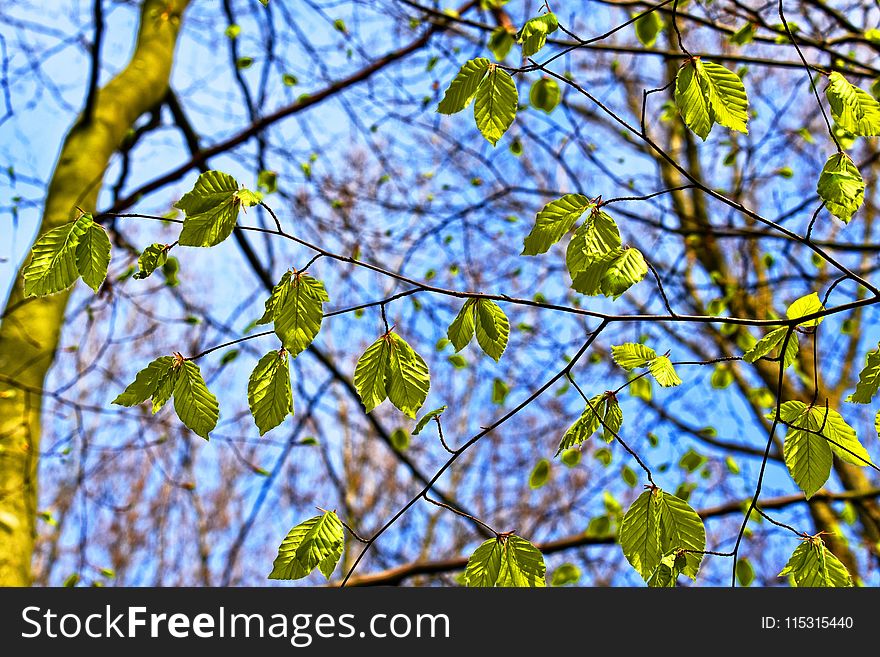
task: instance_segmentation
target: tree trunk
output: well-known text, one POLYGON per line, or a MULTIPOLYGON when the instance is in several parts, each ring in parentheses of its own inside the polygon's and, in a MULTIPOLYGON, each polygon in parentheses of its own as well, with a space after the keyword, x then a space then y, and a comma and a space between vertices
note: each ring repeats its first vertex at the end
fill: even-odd
MULTIPOLYGON (((24 300, 21 274, 19 270, 0 325, 0 547, 0 586, 27 586, 32 582, 31 563, 36 531, 37 473, 41 428, 41 393, 47 371, 53 363, 69 295, 69 290, 45 298, 24 300)), ((41 234, 75 218, 77 206, 86 211, 94 211, 106 168, 110 159, 138 118, 159 104, 167 91, 175 46, 183 12, 189 0, 145 0, 142 6, 135 50, 126 68, 96 94, 91 116, 80 116, 65 139, 48 189, 40 230, 41 234)))

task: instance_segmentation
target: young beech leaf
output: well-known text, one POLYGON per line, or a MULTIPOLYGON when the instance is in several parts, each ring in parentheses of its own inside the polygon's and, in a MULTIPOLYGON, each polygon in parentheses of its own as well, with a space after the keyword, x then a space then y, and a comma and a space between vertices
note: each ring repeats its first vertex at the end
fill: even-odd
POLYGON ((423 430, 430 420, 440 417, 447 409, 446 405, 428 412, 420 418, 412 432, 413 436, 417 435, 423 430))
POLYGON ((529 478, 529 485, 532 490, 543 487, 549 479, 551 466, 550 462, 546 459, 541 459, 536 465, 532 471, 529 478))
POLYGON ((106 277, 111 257, 111 243, 103 227, 91 221, 77 244, 75 253, 77 269, 84 282, 96 292, 103 283, 106 277))
POLYGON ((474 307, 476 322, 476 331, 477 341, 484 353, 498 362, 506 348, 509 335, 509 322, 505 314, 499 305, 488 299, 478 299, 474 307))
POLYGON ((545 252, 562 238, 574 225, 587 209, 594 207, 594 203, 585 196, 578 194, 568 194, 558 199, 553 201, 544 206, 537 214, 535 225, 524 241, 523 255, 537 255, 545 252))
POLYGON ((76 253, 77 245, 93 223, 91 214, 83 214, 79 219, 48 231, 37 240, 31 251, 31 261, 22 273, 24 280, 24 297, 45 296, 59 292, 71 286, 79 276, 76 253))
POLYGON ((714 121, 708 101, 703 92, 696 60, 690 60, 679 69, 676 77, 674 95, 675 104, 686 125, 705 142, 714 121))
POLYGON ((476 299, 467 299, 460 311, 447 330, 447 336, 457 352, 461 350, 471 342, 475 332, 475 318, 474 307, 476 303, 476 299))
POLYGON ((199 367, 193 361, 185 360, 176 368, 178 371, 173 392, 175 412, 184 425, 203 438, 208 439, 210 431, 214 429, 219 417, 219 409, 216 397, 209 391, 202 377, 199 367))
POLYGON ((155 243, 145 249, 138 258, 138 270, 132 277, 136 279, 144 279, 148 277, 158 268, 163 266, 167 260, 169 247, 165 244, 155 243))
POLYGON ((514 535, 486 540, 470 557, 465 572, 465 580, 468 587, 546 587, 545 573, 546 569, 542 553, 524 538, 514 535))
POLYGON ((416 353, 408 343, 395 333, 387 335, 388 345, 388 354, 385 372, 387 383, 387 395, 392 404, 409 417, 415 420, 417 412, 425 402, 430 385, 430 378, 428 366, 420 355, 416 353))
POLYGON ((463 110, 468 106, 476 93, 491 64, 487 58, 478 58, 466 62, 452 81, 446 91, 443 99, 437 108, 437 112, 444 114, 453 114, 463 110))
POLYGON ((661 519, 662 507, 660 498, 664 493, 658 489, 648 489, 635 500, 620 522, 619 540, 626 559, 647 583, 662 558, 661 538, 661 519))
POLYGON ((658 356, 650 362, 648 367, 651 374, 660 386, 665 387, 671 387, 680 385, 682 381, 678 376, 670 359, 666 356, 658 356))
POLYGON ((480 84, 477 90, 474 103, 474 114, 476 125, 485 138, 494 146, 501 138, 508 129, 515 119, 518 103, 518 95, 515 83, 509 74, 495 65, 491 65, 485 78, 480 84))
POLYGON ((385 377, 389 359, 390 347, 386 336, 382 336, 367 348, 357 363, 354 375, 354 385, 368 414, 388 397, 385 377))
POLYGON ((559 103, 561 99, 561 91, 558 84, 555 79, 547 77, 543 77, 532 84, 530 91, 529 98, 532 106, 547 113, 551 113, 559 103))
POLYGON ((831 156, 826 162, 821 172, 817 185, 817 192, 828 210, 835 216, 848 224, 853 215, 861 206, 864 200, 865 184, 858 169, 846 153, 840 153, 831 156))
MULTIPOLYGON (((790 319, 795 319, 825 310, 824 306, 816 293, 811 293, 796 300, 789 306, 786 312, 786 316, 790 319)), ((797 325, 805 327, 815 327, 823 321, 824 317, 801 322, 797 325)))
POLYGON ((868 352, 866 356, 865 365, 859 375, 859 381, 855 391, 846 398, 848 402, 862 404, 869 404, 880 387, 880 344, 878 348, 868 352))
POLYGON ((264 314, 256 321, 256 325, 262 325, 274 322, 276 308, 280 308, 288 291, 290 279, 292 275, 292 271, 286 271, 282 276, 278 284, 274 286, 269 297, 265 302, 264 314))
POLYGON ((636 35, 642 45, 648 48, 652 47, 656 41, 658 35, 664 26, 663 22, 658 11, 651 11, 651 12, 643 14, 636 19, 634 23, 634 27, 636 35))
POLYGON ((238 217, 241 201, 238 196, 239 185, 232 176, 218 171, 207 171, 200 175, 192 190, 184 195, 174 206, 185 212, 185 217, 179 241, 182 246, 210 247, 220 243, 232 233, 238 217))
POLYGON ((828 77, 829 83, 826 89, 826 97, 829 103, 834 120, 844 129, 857 136, 880 136, 880 103, 868 93, 849 82, 838 72, 832 72, 828 77))
POLYGON ((272 350, 259 360, 249 379, 248 388, 248 403, 259 432, 263 435, 283 422, 286 417, 294 413, 288 354, 286 350, 276 351, 272 350))
POLYGON ((748 99, 742 80, 737 74, 718 64, 700 59, 696 59, 696 65, 700 76, 701 88, 710 108, 714 122, 731 129, 748 134, 748 99))
POLYGON ((695 580, 701 563, 706 543, 705 529, 702 519, 686 502, 674 494, 664 492, 659 495, 661 534, 661 549, 664 554, 674 551, 687 550, 684 554, 685 563, 681 567, 680 572, 695 580))
POLYGON ((637 343, 627 343, 620 345, 612 346, 612 357, 615 363, 627 370, 644 367, 657 357, 656 351, 645 345, 637 343))
MULTIPOLYGON (((753 363, 766 356, 772 352, 776 352, 778 357, 778 352, 782 347, 786 334, 790 330, 786 327, 781 327, 771 331, 753 345, 753 347, 744 353, 743 358, 746 362, 753 363)), ((799 348, 799 341, 796 333, 792 331, 789 336, 785 348, 784 366, 787 368, 794 361, 797 356, 799 348)))
POLYGON ((588 262, 582 271, 578 272, 573 278, 572 287, 575 291, 591 296, 602 294, 615 300, 634 284, 642 280, 648 271, 647 263, 639 250, 634 248, 617 248, 588 262))
POLYGON ((306 274, 296 273, 290 278, 285 290, 276 298, 273 290, 272 298, 272 311, 275 331, 284 346, 294 358, 307 348, 318 334, 323 320, 323 305, 329 298, 322 282, 306 274))
POLYGON ((594 262, 611 252, 619 250, 622 246, 620 234, 614 219, 605 213, 594 209, 587 220, 577 229, 569 242, 566 252, 566 264, 572 279, 594 262))
POLYGON ((173 356, 163 356, 154 360, 145 368, 138 372, 134 381, 127 386, 125 390, 114 399, 112 403, 128 407, 135 406, 151 398, 157 391, 161 381, 173 368, 174 360, 173 356))
POLYGON ((344 543, 343 526, 335 512, 325 512, 321 515, 313 517, 293 527, 280 545, 269 579, 294 580, 304 578, 317 568, 329 580, 341 556, 344 543))
POLYGON ((517 36, 517 40, 522 46, 522 57, 530 57, 537 53, 545 46, 547 37, 558 29, 558 22, 554 13, 548 13, 531 19, 524 24, 517 36))
POLYGON ((853 586, 852 578, 844 565, 825 546, 820 537, 816 536, 804 541, 794 551, 786 565, 779 574, 780 578, 787 575, 791 577, 792 585, 798 587, 849 587, 853 586))

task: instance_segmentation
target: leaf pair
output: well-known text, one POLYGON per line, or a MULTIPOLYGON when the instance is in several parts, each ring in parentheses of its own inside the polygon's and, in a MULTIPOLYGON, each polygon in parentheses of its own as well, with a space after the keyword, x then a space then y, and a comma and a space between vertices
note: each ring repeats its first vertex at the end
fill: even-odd
POLYGON ((510 75, 485 58, 476 58, 465 63, 447 89, 443 99, 438 106, 437 111, 443 114, 454 114, 464 110, 474 99, 474 116, 477 127, 486 139, 494 146, 513 123, 516 115, 518 103, 518 95, 516 87, 510 75))
POLYGON ((779 577, 789 575, 793 587, 853 587, 853 581, 845 566, 825 546, 820 537, 816 536, 808 539, 795 549, 786 565, 779 574, 779 577))
POLYGON ((186 194, 174 205, 186 213, 179 241, 182 246, 205 247, 214 246, 225 240, 234 230, 241 207, 246 207, 258 204, 261 198, 258 194, 242 188, 232 176, 221 172, 212 170, 201 174, 191 191, 186 194))
POLYGON ((563 436, 556 453, 557 457, 564 450, 583 443, 602 426, 604 440, 609 443, 614 440, 614 434, 619 432, 623 422, 623 416, 617 399, 613 392, 607 391, 589 399, 583 412, 579 419, 572 424, 563 436))
POLYGON ((542 553, 528 541, 516 535, 488 539, 470 556, 464 575, 468 587, 546 587, 545 573, 546 569, 542 553))
POLYGON ((683 382, 678 376, 672 363, 667 355, 659 355, 651 348, 639 343, 626 343, 621 345, 612 346, 612 359, 620 366, 628 371, 637 368, 647 367, 649 372, 661 387, 670 387, 679 385, 683 382))
POLYGON ((329 580, 341 556, 344 544, 343 526, 335 512, 325 512, 321 515, 313 517, 293 527, 280 545, 269 579, 294 580, 304 578, 317 568, 329 580))
POLYGON ((674 586, 678 574, 684 574, 692 579, 696 578, 705 548, 705 528, 699 515, 681 498, 656 488, 651 488, 642 493, 633 503, 624 516, 620 527, 619 540, 626 558, 636 571, 652 586, 674 586))
POLYGON ((91 214, 85 212, 76 220, 50 230, 43 234, 32 247, 30 262, 23 272, 25 297, 37 296, 42 297, 62 291, 73 285, 79 277, 96 292, 105 280, 111 257, 111 244, 103 227, 95 223, 91 214))
MULTIPOLYGON (((858 439, 855 431, 836 410, 815 406, 811 406, 799 401, 787 401, 781 404, 779 419, 788 426, 784 443, 784 457, 785 463, 794 481, 804 492, 807 499, 813 496, 826 482, 830 475, 834 454, 843 461, 858 466, 864 466, 872 463, 870 456, 858 439)), ((773 419, 776 413, 770 413, 767 418, 773 419)))
POLYGON ((748 133, 748 100, 744 86, 739 76, 735 73, 718 64, 693 57, 679 69, 676 78, 674 96, 676 106, 687 126, 704 141, 715 123, 743 133, 748 133))
POLYGON ((219 417, 219 407, 216 397, 209 391, 198 366, 178 354, 174 356, 163 356, 153 361, 136 375, 135 379, 112 403, 130 408, 152 398, 154 415, 173 395, 175 412, 184 425, 200 436, 208 440, 210 431, 215 428, 219 417))
POLYGON ((475 333, 479 345, 485 354, 497 361, 499 361, 506 348, 509 336, 509 321, 499 305, 488 299, 478 299, 470 298, 465 303, 460 311, 449 327, 447 334, 457 353, 470 343, 475 333))
POLYGON ((323 318, 323 304, 329 301, 329 297, 322 282, 306 274, 299 272, 293 273, 288 270, 274 288, 265 303, 265 311, 262 317, 257 321, 258 325, 274 323, 274 330, 285 348, 294 358, 307 348, 315 338, 320 330, 323 318))
POLYGON ((389 332, 378 339, 366 350, 357 363, 354 375, 354 385, 365 407, 365 411, 369 413, 386 399, 410 418, 415 419, 417 412, 425 402, 430 385, 430 375, 428 367, 423 358, 402 338, 395 333, 389 332))

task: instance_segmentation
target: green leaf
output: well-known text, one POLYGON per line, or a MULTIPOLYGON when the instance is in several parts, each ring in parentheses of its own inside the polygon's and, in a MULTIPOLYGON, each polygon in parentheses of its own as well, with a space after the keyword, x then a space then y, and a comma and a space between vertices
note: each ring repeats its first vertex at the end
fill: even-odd
POLYGON ((166 244, 154 243, 145 249, 138 258, 138 270, 132 277, 136 279, 144 279, 148 277, 158 268, 163 266, 167 260, 169 247, 166 244))
POLYGON ((76 248, 80 240, 92 223, 91 215, 85 214, 77 220, 48 231, 37 240, 31 251, 32 256, 30 262, 23 272, 25 297, 50 295, 70 287, 77 279, 79 275, 76 259, 76 248))
POLYGON ((576 565, 569 563, 564 563, 555 569, 551 578, 551 586, 558 587, 577 583, 581 577, 581 571, 576 565))
POLYGON ((828 210, 835 216, 848 224, 853 215, 861 206, 864 200, 865 184, 858 169, 848 155, 840 153, 831 156, 826 162, 820 175, 817 186, 817 192, 828 210))
POLYGON ((541 459, 536 465, 532 471, 529 478, 529 487, 534 490, 543 487, 549 479, 551 463, 546 459, 541 459))
POLYGON ((859 381, 854 392, 847 397, 846 401, 853 403, 864 404, 869 404, 880 387, 880 344, 878 348, 868 352, 865 361, 865 365, 859 375, 859 381))
POLYGON ((510 32, 505 26, 498 26, 491 34, 488 43, 488 48, 497 60, 501 61, 506 58, 515 42, 515 35, 510 32))
POLYGON ((248 387, 248 401, 251 412, 261 436, 283 422, 286 417, 294 413, 288 354, 285 350, 278 351, 272 350, 260 359, 249 378, 248 387))
MULTIPOLYGON (((786 316, 792 320, 826 310, 816 293, 811 293, 796 300, 789 306, 786 312, 786 316)), ((797 323, 799 326, 810 327, 816 326, 822 322, 824 318, 819 318, 797 323)))
POLYGON ((566 264, 572 279, 590 264, 611 252, 619 250, 622 245, 618 228, 613 218, 603 212, 594 210, 588 219, 575 232, 567 247, 566 256, 566 264))
POLYGON ((620 345, 612 346, 612 357, 615 363, 626 370, 630 370, 647 366, 650 362, 657 358, 656 351, 645 345, 638 343, 627 343, 620 345))
POLYGON ((167 372, 163 373, 159 379, 158 385, 152 396, 152 414, 156 415, 172 397, 180 371, 178 367, 172 366, 167 372))
POLYGON ((684 553, 685 564, 681 567, 681 572, 692 579, 696 578, 703 556, 701 552, 705 550, 706 540, 704 524, 699 515, 685 501, 673 494, 662 492, 658 495, 660 510, 661 534, 661 549, 664 554, 674 551, 683 550, 696 551, 684 553))
POLYGON ((239 186, 233 176, 217 171, 208 171, 200 175, 192 190, 183 196, 174 206, 185 212, 185 218, 179 240, 182 246, 209 247, 218 244, 227 238, 235 227, 241 203, 237 194, 239 186))
POLYGON ((184 425, 201 437, 208 439, 210 431, 214 429, 219 417, 219 408, 216 397, 209 391, 203 379, 199 368, 193 361, 185 360, 179 366, 173 392, 175 412, 184 425))
POLYGON ((77 269, 84 282, 96 292, 103 283, 106 278, 111 256, 111 243, 103 227, 89 220, 88 227, 80 238, 75 251, 77 269))
MULTIPOLYGON (((746 362, 753 363, 774 351, 778 352, 788 331, 788 327, 781 327, 770 332, 753 345, 753 347, 744 353, 743 358, 746 362)), ((797 356, 799 348, 799 341, 796 333, 792 332, 788 339, 784 361, 784 366, 787 368, 794 360, 797 356)))
POLYGON ((826 97, 830 105, 833 118, 842 128, 858 136, 880 136, 880 103, 868 93, 849 82, 838 72, 833 72, 828 76, 829 84, 826 89, 826 97))
POLYGON ((470 343, 474 335, 475 329, 475 317, 474 308, 476 304, 476 300, 470 297, 464 304, 456 317, 450 325, 447 331, 447 336, 457 352, 461 350, 470 343))
POLYGON ((569 428, 564 435, 556 452, 557 456, 565 450, 583 443, 595 433, 601 425, 606 442, 611 442, 614 438, 614 434, 619 433, 624 419, 618 401, 612 392, 604 392, 589 399, 581 416, 569 428))
POLYGON ((484 353, 498 362, 506 348, 509 335, 509 323, 505 314, 499 305, 488 299, 479 299, 475 305, 476 327, 477 341, 484 353))
POLYGON ((317 567, 324 575, 329 580, 341 556, 344 543, 343 526, 335 512, 325 512, 321 515, 313 517, 292 528, 280 545, 269 579, 297 580, 306 577, 317 567))
POLYGON ((820 537, 811 537, 796 548, 779 576, 791 576, 792 586, 803 587, 849 587, 853 586, 852 578, 844 565, 825 546, 820 537))
POLYGON ((649 365, 649 371, 660 386, 667 387, 678 386, 683 382, 678 376, 670 359, 666 356, 659 356, 653 359, 649 365))
POLYGON ((517 40, 522 46, 522 57, 531 57, 542 49, 546 43, 547 36, 558 30, 558 22, 556 16, 552 13, 548 13, 541 16, 531 19, 524 24, 517 36, 517 40))
POLYGON ((152 361, 143 369, 137 373, 134 382, 128 385, 124 391, 113 400, 113 404, 129 407, 135 406, 149 399, 156 393, 162 380, 172 370, 174 363, 174 358, 170 356, 162 356, 152 361))
POLYGON ((419 354, 418 355, 405 340, 396 334, 392 333, 388 335, 388 354, 385 374, 387 381, 387 395, 392 404, 409 417, 415 420, 417 412, 425 402, 430 385, 430 378, 428 366, 419 354))
POLYGON ((358 360, 354 374, 354 385, 365 407, 365 412, 369 413, 387 398, 387 389, 385 376, 389 363, 390 347, 386 336, 382 336, 371 345, 358 360))
POLYGON ((595 207, 591 200, 581 194, 568 194, 545 205, 537 215, 535 225, 524 241, 524 248, 521 255, 537 255, 546 252, 551 246, 559 241, 574 225, 587 209, 595 207))
POLYGON ((469 587, 546 587, 544 562, 542 553, 527 541, 519 536, 513 536, 489 539, 480 546, 469 559, 465 572, 465 579, 469 587))
POLYGON ((659 11, 651 11, 651 12, 643 14, 636 19, 634 23, 635 32, 638 39, 642 45, 648 48, 652 47, 655 43, 658 35, 664 26, 663 22, 659 15, 659 11))
POLYGON ((712 119, 717 123, 733 130, 748 134, 748 101, 744 85, 741 79, 737 74, 718 64, 712 62, 696 59, 696 65, 703 93, 711 111, 712 119))
POLYGON ((654 588, 671 588, 675 587, 678 577, 686 566, 687 562, 684 554, 677 551, 673 551, 662 557, 657 567, 648 582, 648 586, 654 588))
POLYGON ((551 113, 559 103, 561 99, 561 91, 557 83, 553 78, 543 77, 532 84, 529 97, 532 106, 547 113, 551 113))
POLYGON ((286 271, 282 276, 278 284, 274 286, 269 297, 265 302, 265 307, 264 314, 256 321, 256 325, 261 325, 273 323, 276 312, 276 308, 280 309, 283 303, 290 286, 291 271, 286 271))
POLYGON ((625 556, 630 564, 647 582, 661 560, 661 508, 660 498, 662 491, 649 489, 642 493, 633 503, 624 516, 620 524, 619 541, 625 556))
POLYGON ((572 289, 587 295, 594 296, 600 293, 615 300, 634 284, 642 280, 648 271, 647 263, 639 250, 634 248, 617 249, 597 258, 591 262, 573 278, 572 289))
POLYGON ((494 146, 501 138, 508 129, 515 119, 518 103, 518 96, 516 87, 510 74, 494 65, 491 65, 486 76, 477 89, 474 105, 474 115, 477 127, 486 139, 494 146))
POLYGON ((691 60, 679 69, 676 78, 674 96, 675 103, 686 125, 705 142, 714 121, 713 115, 701 84, 699 70, 695 61, 691 60))
POLYGON ((286 291, 273 304, 274 329, 284 346, 290 353, 291 357, 295 358, 310 345, 319 332, 323 318, 323 305, 329 298, 322 282, 306 274, 297 273, 291 278, 286 291))
POLYGON ((430 420, 440 417, 447 409, 446 405, 443 406, 428 412, 419 419, 412 433, 413 436, 417 435, 423 430, 430 420))
POLYGON ((468 106, 476 93, 491 64, 487 58, 476 58, 465 63, 450 84, 446 91, 443 99, 438 106, 437 112, 444 114, 453 114, 463 110, 468 106))
POLYGON ((792 425, 788 428, 784 443, 784 457, 785 463, 794 481, 804 492, 807 499, 813 496, 825 483, 830 475, 833 458, 829 443, 820 435, 816 433, 820 426, 811 413, 799 409, 806 409, 806 405, 801 402, 788 401, 782 404, 780 416, 782 420, 792 425))
POLYGON ((755 578, 754 569, 750 561, 744 557, 739 559, 738 560, 735 569, 736 577, 741 586, 745 587, 749 587, 755 578))

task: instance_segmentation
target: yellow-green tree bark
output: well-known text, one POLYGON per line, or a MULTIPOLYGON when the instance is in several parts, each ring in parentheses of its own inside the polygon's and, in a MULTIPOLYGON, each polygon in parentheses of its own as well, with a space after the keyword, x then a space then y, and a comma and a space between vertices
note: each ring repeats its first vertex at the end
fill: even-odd
MULTIPOLYGON (((0 324, 0 586, 27 586, 32 582, 31 563, 36 531, 38 454, 40 443, 42 390, 46 374, 54 360, 70 291, 65 291, 45 298, 24 299, 20 270, 0 324)), ((94 212, 104 175, 110 159, 138 118, 158 105, 166 93, 182 16, 188 0, 145 0, 142 5, 136 44, 128 65, 97 93, 91 116, 80 116, 65 138, 47 193, 40 229, 41 234, 75 218, 77 207, 94 212)))

